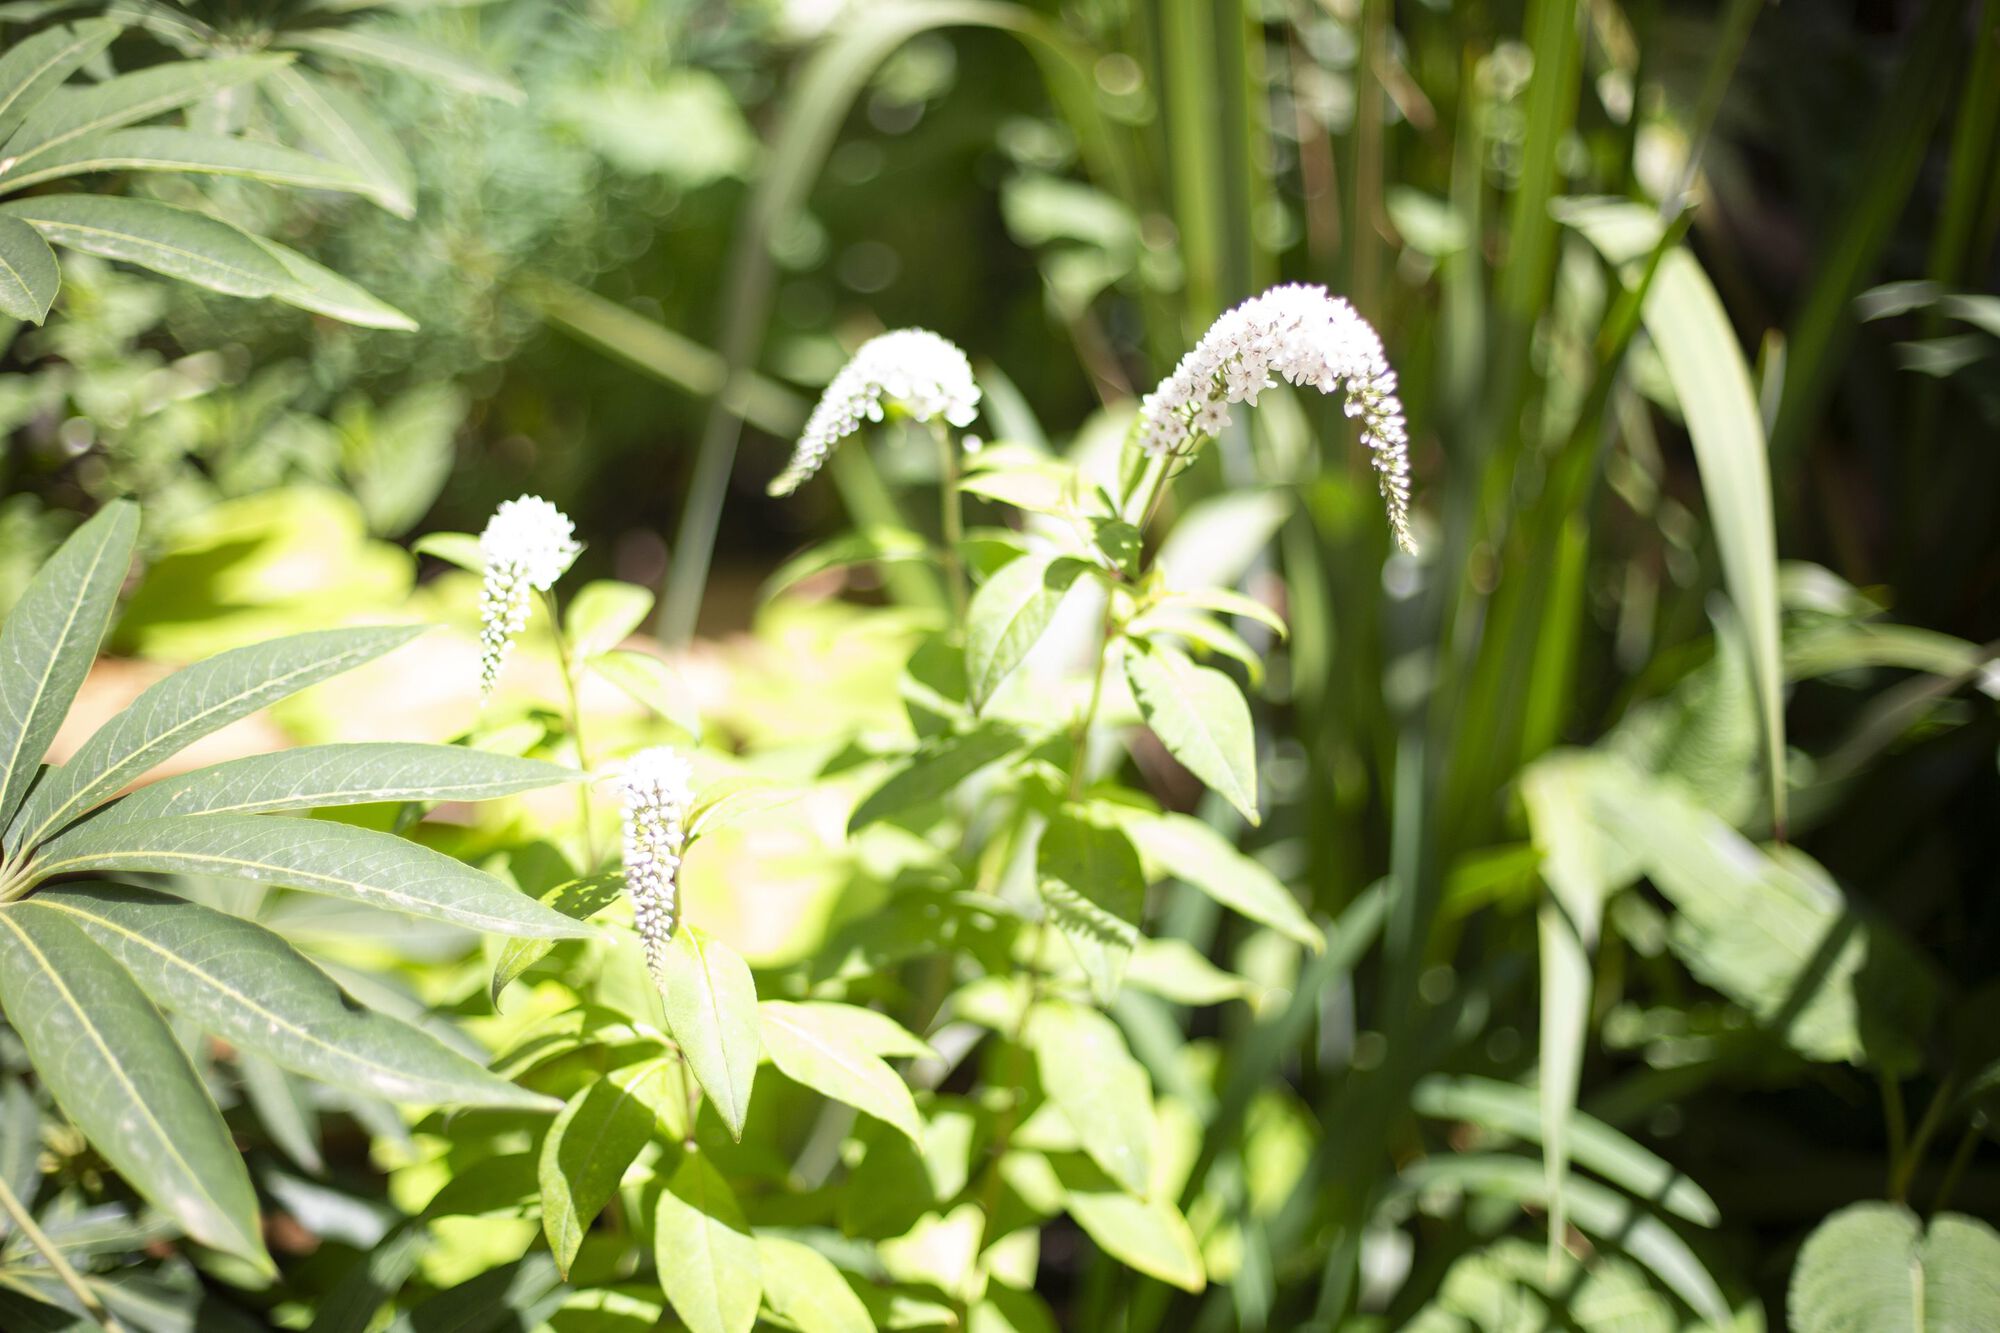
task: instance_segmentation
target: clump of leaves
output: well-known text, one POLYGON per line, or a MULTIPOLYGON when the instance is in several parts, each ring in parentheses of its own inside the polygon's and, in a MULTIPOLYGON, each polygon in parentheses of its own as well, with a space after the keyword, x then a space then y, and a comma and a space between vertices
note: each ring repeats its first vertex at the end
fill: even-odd
MULTIPOLYGON (((357 628, 300 634, 219 654, 155 683, 57 767, 40 764, 85 679, 111 619, 138 533, 137 507, 120 501, 82 526, 40 571, 0 630, 0 1003, 54 1101, 128 1183, 195 1240, 269 1270, 251 1180, 210 1095, 161 1011, 287 1071, 402 1103, 554 1110, 558 1104, 508 1083, 410 1024, 354 1004, 328 975, 277 934, 255 923, 129 881, 132 874, 207 875, 290 887, 516 937, 577 935, 578 925, 491 876, 403 838, 341 823, 270 817, 324 807, 489 799, 570 780, 574 774, 551 764, 450 746, 382 743, 328 745, 230 760, 120 793, 185 746, 292 693, 380 657, 420 632, 414 627, 357 628)), ((27 1206, 0 1181, 7 1210, 20 1222, 27 1206)))

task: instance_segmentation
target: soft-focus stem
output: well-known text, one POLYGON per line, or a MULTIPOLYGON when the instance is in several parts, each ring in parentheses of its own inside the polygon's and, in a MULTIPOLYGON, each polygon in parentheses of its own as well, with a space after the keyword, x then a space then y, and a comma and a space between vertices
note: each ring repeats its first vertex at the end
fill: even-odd
MULTIPOLYGON (((544 593, 567 702, 567 720, 579 767, 587 776, 590 768, 585 741, 579 690, 570 646, 563 632, 558 598, 552 589, 544 593)), ((600 861, 590 802, 590 785, 587 781, 576 784, 579 813, 588 873, 595 873, 600 861)))
POLYGON ((1068 798, 1073 801, 1080 795, 1085 780, 1090 732, 1102 702, 1103 679, 1108 665, 1111 647, 1121 631, 1114 614, 1115 594, 1108 593, 1101 629, 1099 649, 1095 661, 1088 704, 1079 717, 1072 734, 1073 754, 1068 786, 1068 798))
POLYGON ((124 1333, 123 1326, 112 1316, 58 1248, 39 1227, 27 1209, 11 1190, 4 1178, 0 1178, 0 1209, 4 1210, 33 1247, 41 1254, 57 1277, 78 1301, 88 1315, 108 1333, 124 1333))
POLYGON ((1935 1216, 1945 1210, 1958 1184, 1968 1167, 1981 1137, 1982 1130, 1977 1122, 1967 1126, 1952 1157, 1931 1204, 1931 1214, 1935 1216))
POLYGON ((940 463, 940 503, 943 540, 943 561, 956 622, 961 628, 966 620, 968 605, 966 578, 960 551, 963 539, 962 499, 959 487, 961 473, 956 445, 942 420, 933 420, 932 432, 938 444, 940 463))
POLYGON ((1944 1113, 1955 1091, 1955 1080, 1948 1076, 1938 1086, 1901 1157, 1895 1162, 1888 1195, 1894 1202, 1905 1202, 1916 1170, 1921 1163, 1931 1140, 1942 1122, 1944 1113))

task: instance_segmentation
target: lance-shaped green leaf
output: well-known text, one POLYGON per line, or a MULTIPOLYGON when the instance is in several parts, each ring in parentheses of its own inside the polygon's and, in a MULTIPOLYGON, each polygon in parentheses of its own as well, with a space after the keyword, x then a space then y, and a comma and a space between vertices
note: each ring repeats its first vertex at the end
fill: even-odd
POLYGON ((90 19, 44 30, 12 44, 0 58, 0 143, 4 143, 30 114, 79 67, 104 48, 121 30, 121 24, 101 19, 90 19))
POLYGON ((60 272, 53 253, 47 243, 33 227, 17 218, 0 215, 0 314, 39 325, 43 322, 60 287, 60 272))
POLYGON ((74 884, 44 888, 32 901, 78 925, 123 966, 155 1003, 240 1048, 260 1054, 281 1067, 344 1089, 362 1091, 401 1103, 556 1109, 554 1102, 497 1077, 428 1034, 389 1016, 355 1006, 330 978, 277 934, 256 923, 150 890, 109 884, 74 884))
POLYGON ((196 740, 311 685, 379 657, 421 632, 416 626, 311 632, 223 652, 156 682, 93 735, 66 765, 49 772, 24 804, 9 833, 16 845, 35 846, 196 740))
POLYGON ((370 199, 401 218, 414 215, 415 174, 401 145, 373 113, 347 91, 309 71, 292 64, 268 76, 260 89, 310 147, 351 169, 366 182, 370 199))
MULTIPOLYGON (((624 872, 619 870, 594 876, 565 881, 540 894, 539 901, 572 920, 588 920, 618 899, 624 888, 624 872)), ((514 938, 507 941, 496 959, 489 987, 489 998, 497 1010, 501 993, 526 971, 552 951, 555 942, 545 938, 514 938)))
POLYGON ((283 269, 284 278, 267 293, 280 302, 362 327, 411 332, 419 326, 414 319, 350 281, 299 252, 262 237, 240 233, 283 269))
POLYGON ((1136 814, 1125 820, 1126 830, 1146 865, 1150 878, 1177 878, 1242 915, 1267 926, 1317 952, 1325 948, 1324 934, 1308 919, 1290 891, 1261 863, 1237 849, 1229 840, 1201 820, 1174 812, 1156 815, 1136 814))
POLYGON ((380 802, 481 801, 583 779, 582 773, 554 764, 451 745, 386 742, 355 742, 320 745, 231 760, 149 784, 102 809, 92 821, 93 827, 175 815, 295 811, 380 802))
POLYGON ((694 700, 681 679, 665 661, 646 653, 630 650, 614 649, 589 658, 586 664, 589 669, 620 689, 631 698, 697 739, 702 735, 701 719, 694 700))
MULTIPOLYGON (((1673 1166, 1619 1131, 1579 1110, 1571 1109, 1568 1116, 1568 1156, 1641 1198, 1657 1201, 1664 1210, 1704 1227, 1719 1224, 1720 1212, 1708 1194, 1673 1166)), ((1530 1142, 1547 1142, 1540 1103, 1534 1091, 1496 1080, 1470 1076, 1431 1075, 1417 1085, 1412 1100, 1413 1108, 1423 1115, 1460 1119, 1530 1142)))
POLYGON ((1073 1158, 1056 1162, 1056 1173, 1064 1188, 1064 1207, 1096 1244, 1114 1259, 1140 1272, 1190 1292, 1200 1292, 1206 1286, 1206 1274, 1199 1247, 1190 1226, 1173 1203, 1165 1199, 1143 1199, 1126 1192, 1088 1162, 1073 1158))
POLYGON ((873 1026, 867 1020, 881 1017, 852 1006, 764 1001, 758 1009, 764 1047, 784 1075, 830 1098, 856 1108, 895 1127, 921 1148, 923 1123, 908 1088, 896 1071, 869 1049, 873 1026), (867 1015, 851 1022, 850 1015, 867 1015))
POLYGON ((1034 1007, 1025 1037, 1034 1054, 1044 1091, 1068 1119, 1088 1155, 1124 1189, 1142 1197, 1147 1192, 1154 1121, 1151 1084, 1113 1021, 1098 1010, 1060 1000, 1048 1000, 1034 1007))
POLYGON ((203 100, 219 92, 254 81, 286 62, 286 57, 238 56, 206 60, 173 62, 114 77, 92 85, 54 90, 24 121, 4 147, 13 162, 5 184, 38 168, 65 145, 122 126, 130 125, 203 100))
POLYGON ((1146 883, 1138 855, 1123 829, 1090 820, 1070 807, 1051 816, 1037 848, 1036 868, 1041 896, 1079 961, 1099 1002, 1108 1004, 1117 994, 1139 935, 1146 883))
POLYGON ((759 1235, 754 1239, 761 1271, 764 1303, 806 1333, 875 1333, 876 1328, 864 1303, 830 1260, 806 1244, 779 1236, 759 1235))
POLYGON ((1145 721, 1167 750, 1199 780, 1230 802, 1252 825, 1259 823, 1254 738, 1248 704, 1232 679, 1218 670, 1197 665, 1175 648, 1154 644, 1125 654, 1127 677, 1145 721))
POLYGON ((138 508, 118 501, 82 526, 39 571, 0 628, 0 829, 17 809, 93 661, 113 611, 117 592, 128 568, 138 528, 138 508))
POLYGON ((146 199, 112 196, 68 194, 36 196, 0 204, 0 212, 26 220, 52 245, 132 264, 227 294, 248 297, 268 297, 294 281, 288 269, 244 231, 201 213, 146 199))
POLYGON ((757 1246, 726 1180, 700 1151, 688 1152, 658 1200, 655 1233, 656 1259, 662 1288, 677 1315, 693 1333, 749 1333, 762 1300, 762 1277, 757 1246))
POLYGON ((1024 736, 1011 726, 988 721, 966 732, 941 736, 925 742, 884 780, 882 784, 859 804, 848 821, 850 834, 871 823, 894 815, 950 792, 969 775, 1018 751, 1027 743, 1024 736))
POLYGON ((559 1269, 566 1278, 591 1224, 616 1191, 625 1171, 655 1131, 657 1096, 645 1096, 638 1084, 648 1081, 664 1085, 670 1078, 663 1064, 653 1063, 597 1080, 571 1099, 552 1125, 540 1151, 539 1168, 543 1229, 559 1269))
POLYGON ((998 569, 974 594, 968 610, 965 652, 970 699, 976 709, 982 707, 1009 673, 1018 666, 1046 630, 1065 595, 1090 565, 1074 557, 1031 555, 1021 556, 998 569))
POLYGON ((674 935, 663 998, 668 1030, 707 1097, 735 1138, 741 1137, 761 1048, 755 985, 747 964, 731 950, 696 927, 684 926, 674 935))
POLYGON ((5 182, 14 189, 65 177, 108 171, 174 171, 249 178, 280 185, 352 193, 366 193, 367 183, 345 166, 279 145, 225 135, 209 134, 173 127, 142 127, 108 131, 66 143, 36 158, 31 169, 9 172, 5 182))
POLYGON ((1990 1225, 1965 1215, 1944 1212, 1931 1219, 1927 1232, 1909 1208, 1867 1201, 1844 1208, 1819 1225, 1801 1248, 1787 1294, 1787 1320, 1796 1333, 1957 1333, 2000 1328, 2000 1235, 1990 1225))
POLYGON ((38 880, 63 875, 110 871, 203 874, 279 885, 351 900, 501 934, 563 938, 586 936, 590 931, 501 881, 445 855, 391 835, 324 821, 231 814, 145 820, 99 828, 88 822, 43 846, 30 870, 38 880))
POLYGON ((452 52, 402 34, 379 29, 313 27, 282 34, 276 44, 397 70, 468 93, 518 103, 525 97, 520 87, 489 69, 452 52))
POLYGON ((218 1111, 163 1019, 114 959, 60 913, 29 901, 0 909, 0 1003, 28 1051, 38 1074, 66 1113, 135 1190, 178 1222, 194 1239, 273 1271, 259 1235, 256 1195, 218 1111))

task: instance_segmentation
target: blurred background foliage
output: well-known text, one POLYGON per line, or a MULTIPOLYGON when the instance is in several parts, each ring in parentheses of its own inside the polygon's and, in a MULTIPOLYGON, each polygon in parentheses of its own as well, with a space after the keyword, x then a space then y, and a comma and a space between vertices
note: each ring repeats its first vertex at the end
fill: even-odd
MULTIPOLYGON (((1530 1239, 1549 1204, 1531 1126, 1478 1103, 1475 1079, 1531 1089, 1565 1050, 1576 1104, 1645 1144, 1713 1196, 1711 1225, 1682 1228, 1733 1308, 1779 1326, 1798 1244, 1823 1217, 1861 1198, 2000 1212, 1991 1105, 2000 897, 1995 855, 2000 456, 2000 6, 1989 0, 1760 4, 1750 0, 1306 0, 707 4, 683 0, 382 6, 362 20, 459 55, 456 78, 300 42, 299 69, 362 106, 392 140, 375 198, 210 183, 198 196, 392 301, 418 330, 371 330, 72 258, 50 322, 0 332, 0 606, 71 526, 114 495, 143 501, 150 563, 116 634, 117 652, 181 661, 292 626, 415 615, 468 622, 470 597, 406 547, 423 530, 477 530, 497 500, 533 490, 563 506, 589 541, 580 569, 661 590, 660 638, 705 637, 688 672, 712 726, 749 754, 894 725, 907 622, 937 591, 891 570, 830 585, 873 609, 759 597, 759 584, 807 539, 929 512, 935 466, 921 447, 844 450, 825 484, 782 506, 762 495, 812 397, 863 336, 910 323, 939 330, 973 353, 991 437, 1060 451, 1114 441, 1134 403, 1223 308, 1279 278, 1326 283, 1383 330, 1411 417, 1424 556, 1388 559, 1372 484, 1337 409, 1277 394, 1180 483, 1171 531, 1191 581, 1242 587, 1286 610, 1260 708, 1269 818, 1243 841, 1335 929, 1326 958, 1277 966, 1188 900, 1165 904, 1165 930, 1286 998, 1260 1008, 1155 1006, 1201 1071, 1201 1148, 1184 1195, 1218 1287, 1183 1297, 1051 1242, 1040 1287, 1069 1327, 1331 1327, 1358 1308, 1393 1326, 1528 1328, 1539 1299, 1631 1301, 1635 1329, 1682 1326, 1659 1281, 1618 1260, 1558 1275, 1530 1239), (1602 939, 1574 960, 1547 921, 1554 845, 1603 835, 1585 812, 1607 756, 1676 787, 1604 818, 1720 830, 1799 911, 1873 923, 1922 979, 1799 1035, 1827 965, 1765 955, 1800 940, 1796 915, 1756 934, 1756 890, 1640 858, 1652 890, 1601 867, 1602 939), (1775 533, 1759 533, 1765 456, 1775 533)), ((120 61, 267 46, 273 34, 348 30, 351 6, 121 4, 120 61)), ((794 963, 828 941, 764 939, 737 921, 753 963, 794 963)), ((1184 774, 1140 750, 1137 771, 1168 806, 1194 800, 1184 774)), ((226 106, 249 133, 297 139, 278 102, 226 106)), ((492 1245, 425 1273, 443 1287, 502 1257, 492 1245)), ((424 999, 478 1013, 468 982, 429 979, 424 999)), ((0 16, 29 24, 87 7, 13 3, 0 16)), ((696 912, 730 923, 745 903, 724 892, 696 912)))

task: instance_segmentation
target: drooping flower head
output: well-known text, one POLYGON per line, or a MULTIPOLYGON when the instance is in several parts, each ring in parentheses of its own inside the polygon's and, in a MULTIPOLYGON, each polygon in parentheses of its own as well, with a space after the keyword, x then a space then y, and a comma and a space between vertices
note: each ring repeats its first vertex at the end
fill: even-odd
POLYGON ((904 329, 882 334, 866 342, 828 386, 808 420, 787 467, 767 488, 772 496, 788 496, 815 473, 840 440, 860 429, 864 422, 881 422, 890 404, 921 423, 940 417, 956 427, 963 428, 975 420, 981 395, 964 352, 948 340, 924 329, 904 329))
POLYGON ((687 823, 692 801, 692 767, 676 749, 662 746, 642 750, 626 761, 616 780, 621 799, 625 885, 649 970, 663 987, 669 943, 675 923, 678 874, 687 839, 687 823))
POLYGON ((1251 403, 1280 377, 1292 385, 1347 394, 1345 414, 1358 420, 1399 547, 1415 552, 1409 524, 1410 487, 1406 429, 1394 372, 1372 327, 1345 301, 1316 286, 1295 284, 1275 287, 1223 314, 1165 380, 1142 401, 1139 444, 1151 454, 1185 458, 1228 425, 1230 404, 1251 403))
POLYGON ((484 578, 481 595, 481 698, 490 695, 518 635, 525 629, 534 592, 548 590, 566 572, 582 548, 573 538, 573 522, 546 500, 527 495, 501 503, 479 538, 484 578))

